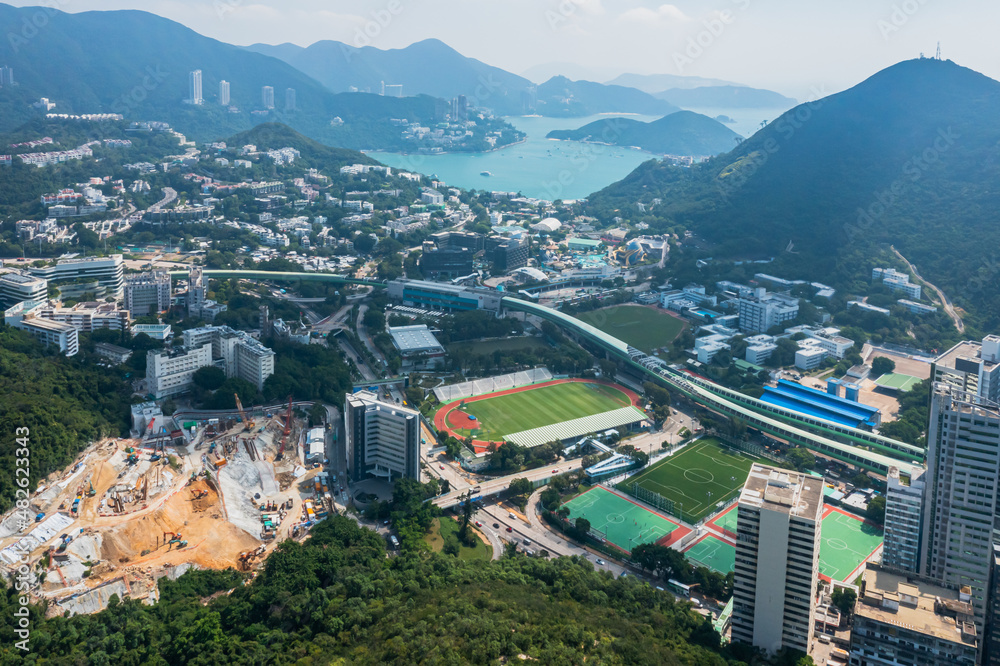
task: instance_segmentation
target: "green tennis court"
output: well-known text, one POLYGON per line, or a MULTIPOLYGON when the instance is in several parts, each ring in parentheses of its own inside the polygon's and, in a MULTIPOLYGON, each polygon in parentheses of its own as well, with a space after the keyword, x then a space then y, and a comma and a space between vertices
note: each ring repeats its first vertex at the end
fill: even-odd
POLYGON ((724 513, 712 520, 710 524, 714 525, 735 535, 737 533, 738 513, 738 506, 734 504, 733 506, 724 513))
POLYGON ((625 551, 629 551, 635 546, 645 543, 656 542, 674 532, 679 526, 660 516, 602 487, 598 486, 563 504, 570 510, 570 522, 574 521, 579 517, 585 518, 591 523, 591 528, 605 534, 607 540, 625 551))
POLYGON ((734 570, 736 550, 734 546, 720 539, 713 535, 709 535, 696 543, 683 554, 693 563, 702 565, 724 575, 734 570))
POLYGON ((903 374, 895 373, 887 373, 874 380, 876 384, 881 387, 902 392, 906 392, 910 390, 922 380, 919 378, 903 374))
POLYGON ((837 581, 847 582, 852 573, 874 553, 884 540, 882 531, 858 518, 836 511, 831 511, 822 521, 822 529, 819 570, 821 574, 837 581))
POLYGON ((653 465, 643 472, 626 480, 618 488, 656 506, 660 506, 636 491, 635 487, 658 494, 666 500, 673 503, 672 515, 682 515, 684 520, 694 523, 718 510, 721 505, 737 496, 745 483, 750 469, 757 458, 722 446, 715 438, 702 438, 689 445, 676 454, 653 465))

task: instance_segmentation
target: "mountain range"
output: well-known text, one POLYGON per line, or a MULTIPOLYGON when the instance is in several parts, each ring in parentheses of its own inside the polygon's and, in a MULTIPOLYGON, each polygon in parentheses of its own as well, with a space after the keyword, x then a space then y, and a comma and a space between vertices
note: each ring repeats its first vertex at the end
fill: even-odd
POLYGON ((689 111, 679 111, 652 122, 645 122, 627 118, 608 118, 593 122, 574 130, 553 130, 546 138, 565 140, 587 141, 622 146, 633 146, 655 153, 669 155, 700 156, 714 155, 731 149, 740 136, 715 119, 689 111))
POLYGON ((772 109, 779 108, 786 109, 797 105, 797 100, 782 95, 773 91, 733 85, 719 85, 688 88, 672 88, 652 95, 657 98, 666 100, 680 107, 698 109, 707 108, 732 109, 765 108, 772 109))
POLYGON ((686 170, 650 160, 624 179, 589 197, 589 214, 612 215, 624 210, 658 230, 684 228, 705 239, 714 258, 776 258, 768 272, 782 271, 789 277, 806 277, 848 286, 867 279, 872 256, 892 245, 957 302, 976 307, 985 326, 1000 326, 1000 273, 994 255, 1000 244, 1000 188, 1000 83, 950 61, 923 59, 901 62, 840 93, 793 108, 729 152, 686 170), (641 214, 635 204, 644 202, 649 212, 641 214))

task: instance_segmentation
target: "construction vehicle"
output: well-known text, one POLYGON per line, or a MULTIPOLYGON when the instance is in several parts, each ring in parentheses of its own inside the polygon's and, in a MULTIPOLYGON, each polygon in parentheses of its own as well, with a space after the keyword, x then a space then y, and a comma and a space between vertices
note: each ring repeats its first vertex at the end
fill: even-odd
POLYGON ((193 495, 193 499, 197 500, 208 496, 209 494, 208 490, 199 489, 192 491, 193 495))
POLYGON ((158 454, 152 454, 150 460, 151 462, 155 462, 161 459, 161 456, 158 454))
POLYGON ((253 420, 249 418, 245 411, 238 395, 239 394, 234 393, 235 400, 237 409, 239 413, 245 429, 247 431, 251 431, 255 425, 253 420))
POLYGON ((293 402, 293 397, 290 395, 288 399, 288 406, 285 417, 285 424, 278 453, 275 458, 275 461, 280 461, 283 457, 287 439, 291 431, 293 402))
POLYGON ((96 490, 93 485, 92 481, 91 481, 87 492, 87 496, 92 497, 96 496, 96 490))

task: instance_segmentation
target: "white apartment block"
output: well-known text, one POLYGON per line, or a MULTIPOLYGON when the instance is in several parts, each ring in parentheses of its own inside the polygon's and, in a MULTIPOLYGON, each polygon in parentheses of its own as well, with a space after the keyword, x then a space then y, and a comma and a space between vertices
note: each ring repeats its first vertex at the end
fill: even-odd
POLYGON ((872 280, 880 280, 885 285, 895 291, 900 291, 906 294, 910 298, 916 300, 920 300, 922 292, 921 286, 910 282, 909 275, 895 270, 891 268, 881 268, 875 267, 872 272, 872 280))
POLYGON ((131 318, 129 311, 119 308, 118 303, 84 302, 67 308, 56 305, 52 302, 37 309, 34 314, 38 317, 69 324, 81 332, 89 333, 99 329, 120 330, 130 330, 131 318))
POLYGON ((211 345, 212 357, 214 362, 225 371, 227 377, 234 377, 246 380, 261 390, 266 379, 274 373, 275 353, 245 332, 235 330, 227 326, 210 326, 183 331, 184 347, 196 348, 206 344, 211 345))
POLYGON ((757 464, 753 464, 738 503, 738 535, 736 551, 732 639, 758 647, 772 655, 785 647, 808 653, 814 627, 823 504, 823 479, 757 464))
POLYGON ((978 633, 983 634, 988 603, 993 546, 1000 538, 1000 404, 983 397, 938 381, 932 388, 928 433, 927 478, 924 496, 920 573, 955 588, 969 587, 978 633))
POLYGON ((754 333, 765 333, 772 328, 797 317, 799 310, 798 299, 767 293, 765 289, 759 287, 752 298, 739 298, 739 326, 742 331, 754 333))
POLYGON ((44 344, 57 347, 65 356, 70 357, 79 353, 78 329, 69 324, 38 317, 37 312, 44 306, 44 302, 32 301, 25 301, 15 305, 4 312, 4 321, 7 325, 24 331, 44 344))
POLYGON ((124 293, 124 307, 135 317, 158 313, 169 309, 171 302, 171 281, 169 273, 165 271, 151 272, 125 276, 124 293))
POLYGON ((146 386, 148 392, 158 399, 186 392, 193 386, 193 374, 200 368, 212 365, 212 348, 210 343, 193 349, 181 348, 173 348, 165 350, 150 350, 147 354, 146 386))
POLYGON ((812 340, 815 344, 824 349, 837 358, 841 360, 850 348, 854 347, 854 341, 839 334, 841 329, 833 327, 820 327, 804 325, 786 329, 785 333, 789 334, 802 333, 812 340))
POLYGON ((408 478, 420 480, 419 456, 420 434, 420 416, 419 412, 380 401, 375 393, 361 391, 346 397, 344 413, 349 474, 351 481, 358 481, 371 477, 393 480, 399 478, 408 478))
POLYGON ((39 278, 22 271, 10 271, 0 275, 0 304, 8 308, 24 301, 44 301, 48 294, 48 284, 45 279, 39 278))
POLYGON ((913 573, 919 573, 919 558, 921 539, 923 497, 925 490, 925 480, 924 471, 914 468, 910 478, 901 475, 899 468, 891 467, 888 473, 887 481, 885 529, 882 560, 882 564, 893 569, 913 573))
POLYGON ((86 279, 97 281, 99 285, 108 289, 109 294, 116 298, 121 298, 123 294, 124 280, 124 265, 123 256, 119 254, 108 257, 99 257, 79 258, 59 260, 55 266, 49 266, 41 268, 29 268, 28 272, 33 276, 47 280, 50 284, 64 281, 73 282, 86 279))

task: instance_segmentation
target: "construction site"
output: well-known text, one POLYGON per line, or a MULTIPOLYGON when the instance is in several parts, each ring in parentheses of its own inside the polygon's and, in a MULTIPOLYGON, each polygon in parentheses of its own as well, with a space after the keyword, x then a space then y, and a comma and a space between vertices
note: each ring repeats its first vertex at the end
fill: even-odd
POLYGON ((308 429, 305 419, 295 417, 292 402, 276 413, 249 414, 239 405, 232 417, 201 420, 156 416, 142 423, 131 439, 105 439, 89 447, 68 470, 43 480, 31 498, 29 525, 17 510, 0 519, 0 566, 10 571, 29 552, 36 584, 32 592, 48 602, 51 615, 97 612, 105 607, 113 594, 152 602, 157 599, 157 580, 164 576, 176 578, 192 567, 253 571, 276 545, 287 538, 304 539, 312 525, 337 510, 318 464, 306 465, 306 437, 320 437, 323 428, 308 429))

